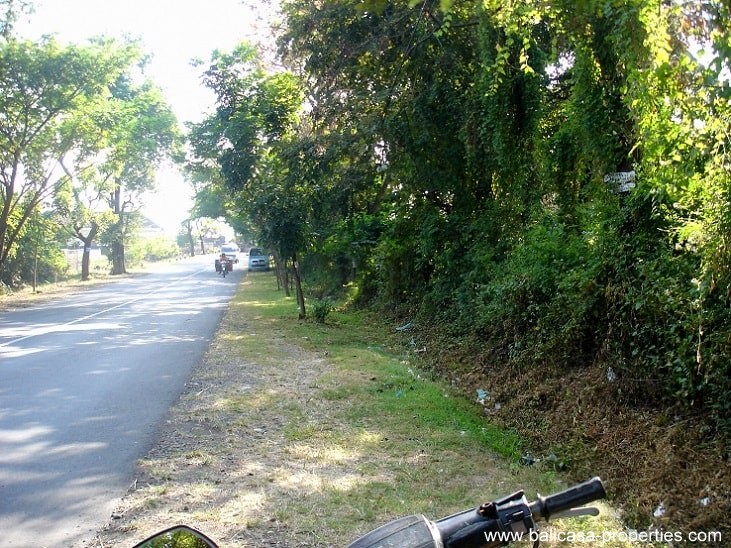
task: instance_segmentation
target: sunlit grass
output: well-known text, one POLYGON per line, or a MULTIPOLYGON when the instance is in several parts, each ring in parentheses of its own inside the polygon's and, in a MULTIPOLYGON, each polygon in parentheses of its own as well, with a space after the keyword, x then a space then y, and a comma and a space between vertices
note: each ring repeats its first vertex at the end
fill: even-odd
MULTIPOLYGON (((520 465, 521 441, 516 434, 488 423, 480 406, 411 367, 409 352, 391 340, 392 334, 361 312, 333 311, 325 324, 298 320, 296 300, 277 290, 272 274, 246 275, 207 357, 216 367, 203 367, 194 381, 197 389, 184 395, 183 434, 187 443, 175 444, 160 459, 149 458, 140 464, 153 483, 138 489, 143 514, 165 513, 160 521, 196 524, 226 546, 249 546, 267 544, 239 540, 243 532, 288 546, 344 546, 362 534, 397 517, 418 513, 437 519, 524 488, 529 496, 551 493, 561 487, 554 471, 520 465)), ((619 530, 621 526, 608 506, 601 519, 557 522, 556 527, 573 531, 619 530)))
POLYGON ((213 461, 212 455, 202 450, 194 450, 188 452, 184 454, 184 458, 192 465, 207 466, 211 465, 213 461))
MULTIPOLYGON (((269 363, 286 360, 277 350, 282 340, 321 355, 329 366, 308 388, 317 390, 317 399, 338 416, 329 424, 309 420, 306 407, 293 405, 294 417, 283 429, 288 458, 302 468, 275 472, 270 488, 292 493, 285 507, 277 510, 274 515, 294 529, 308 531, 324 545, 356 537, 361 532, 398 516, 421 512, 433 518, 485 502, 524 486, 529 496, 561 489, 554 472, 519 466, 521 440, 514 432, 496 427, 485 420, 480 407, 412 369, 402 348, 390 347, 388 333, 361 313, 333 311, 325 324, 297 320, 296 300, 276 290, 272 276, 260 275, 249 277, 236 298, 237 306, 256 317, 251 332, 264 333, 253 351, 257 356, 269 351, 269 363)), ((571 530, 621 530, 621 526, 607 506, 602 518, 556 523, 571 530)), ((258 338, 241 334, 239 341, 247 346, 258 338)), ((605 546, 627 546, 619 542, 605 546)))

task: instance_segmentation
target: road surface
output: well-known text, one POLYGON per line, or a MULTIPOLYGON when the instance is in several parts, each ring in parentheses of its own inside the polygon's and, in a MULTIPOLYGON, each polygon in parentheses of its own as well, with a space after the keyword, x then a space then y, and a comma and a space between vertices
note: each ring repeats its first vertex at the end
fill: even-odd
POLYGON ((224 279, 214 272, 212 255, 181 261, 146 274, 87 289, 68 297, 16 310, 0 311, 0 546, 82 546, 107 520, 133 480, 134 463, 148 451, 168 409, 181 392, 195 365, 200 361, 244 270, 240 267, 224 279))

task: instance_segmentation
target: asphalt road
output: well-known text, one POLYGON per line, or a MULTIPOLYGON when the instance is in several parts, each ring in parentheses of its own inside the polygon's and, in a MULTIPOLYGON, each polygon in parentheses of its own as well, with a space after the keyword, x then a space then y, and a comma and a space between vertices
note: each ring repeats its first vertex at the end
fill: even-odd
POLYGON ((46 302, 30 308, 0 312, 0 546, 39 547, 81 546, 109 519, 113 509, 133 481, 134 463, 148 451, 169 408, 180 394, 195 365, 200 361, 244 270, 240 266, 224 280, 214 272, 212 256, 184 260, 146 274, 90 288, 63 299, 46 302))

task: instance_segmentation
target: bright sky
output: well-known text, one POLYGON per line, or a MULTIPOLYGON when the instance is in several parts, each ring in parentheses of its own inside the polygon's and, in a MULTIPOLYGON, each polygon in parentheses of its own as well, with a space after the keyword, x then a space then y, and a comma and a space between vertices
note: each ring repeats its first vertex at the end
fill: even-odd
MULTIPOLYGON (((144 50, 153 56, 146 74, 161 87, 181 123, 185 121, 198 121, 213 108, 213 95, 199 84, 200 72, 189 64, 192 58, 200 58, 207 62, 213 49, 230 50, 242 40, 252 41, 265 39, 270 14, 265 0, 73 0, 35 0, 35 13, 30 16, 30 21, 20 21, 15 29, 24 37, 34 39, 44 34, 54 34, 59 41, 66 43, 85 43, 89 37, 104 35, 119 38, 126 36, 141 39, 144 50)), ((149 217, 169 231, 177 233, 181 221, 185 219, 191 203, 189 186, 176 171, 167 169, 158 174, 159 193, 150 199, 144 210, 149 217)))

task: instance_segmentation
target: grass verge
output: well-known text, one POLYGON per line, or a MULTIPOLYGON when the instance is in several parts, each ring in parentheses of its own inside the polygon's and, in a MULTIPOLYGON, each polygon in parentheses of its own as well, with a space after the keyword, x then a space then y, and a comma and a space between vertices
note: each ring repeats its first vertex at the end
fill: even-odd
MULTIPOLYGON (((524 488, 529 497, 563 488, 553 469, 519 465, 521 442, 515 433, 492 426, 485 419, 480 406, 463 398, 448 386, 424 377, 412 366, 409 348, 400 345, 388 327, 360 312, 334 310, 325 324, 296 320, 296 303, 276 290, 272 276, 263 273, 247 275, 227 312, 208 355, 174 409, 158 444, 141 464, 137 488, 126 497, 109 526, 98 534, 95 546, 122 546, 174 523, 186 523, 198 527, 224 546, 345 546, 360 535, 397 517, 421 512, 433 520, 524 488)), ((617 533, 622 530, 612 510, 603 504, 603 518, 557 522, 558 531, 575 534, 617 533)), ((600 546, 631 546, 621 540, 596 544, 600 546)), ((542 546, 559 546, 571 543, 542 542, 542 546)))

